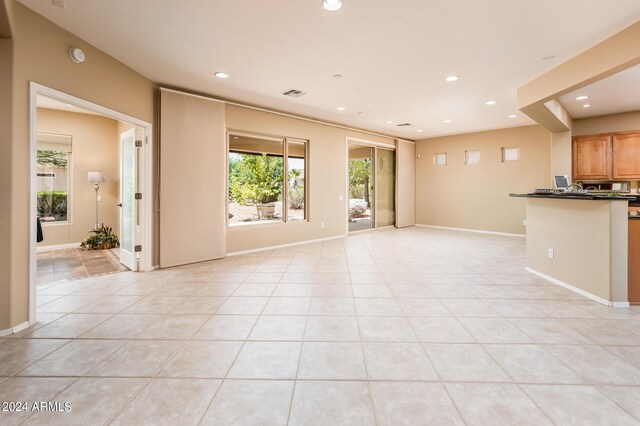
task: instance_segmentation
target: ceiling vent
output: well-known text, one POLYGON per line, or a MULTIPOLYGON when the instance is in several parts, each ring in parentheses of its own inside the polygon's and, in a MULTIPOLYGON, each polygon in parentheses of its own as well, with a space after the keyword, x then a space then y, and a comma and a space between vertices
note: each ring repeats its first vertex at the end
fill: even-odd
POLYGON ((401 127, 406 127, 411 126, 411 123, 408 123, 407 122, 399 124, 396 126, 401 127))
POLYGON ((299 98, 303 97, 307 95, 307 92, 305 92, 295 89, 291 89, 284 92, 283 91, 283 95, 295 98, 299 98))

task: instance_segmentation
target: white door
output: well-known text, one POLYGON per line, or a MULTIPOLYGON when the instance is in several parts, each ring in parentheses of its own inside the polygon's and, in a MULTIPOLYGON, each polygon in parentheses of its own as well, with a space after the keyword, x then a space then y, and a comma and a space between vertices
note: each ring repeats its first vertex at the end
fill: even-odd
POLYGON ((136 129, 133 128, 120 135, 120 195, 121 199, 120 204, 121 209, 120 218, 120 262, 133 271, 138 271, 138 263, 137 254, 135 248, 138 239, 137 230, 137 220, 138 216, 137 211, 138 206, 135 197, 137 190, 137 161, 138 149, 136 146, 136 129))

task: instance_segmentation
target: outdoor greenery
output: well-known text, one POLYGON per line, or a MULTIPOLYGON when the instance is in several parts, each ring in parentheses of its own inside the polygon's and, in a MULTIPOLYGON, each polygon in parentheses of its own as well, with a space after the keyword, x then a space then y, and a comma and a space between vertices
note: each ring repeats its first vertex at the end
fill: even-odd
POLYGON ((371 159, 360 159, 356 160, 350 160, 349 173, 349 198, 362 199, 366 202, 367 207, 371 206, 370 194, 372 190, 370 179, 372 171, 371 170, 371 159))
POLYGON ((81 248, 85 250, 101 250, 119 247, 119 240, 116 234, 113 233, 112 227, 108 227, 103 224, 95 230, 90 231, 91 234, 86 240, 81 243, 81 248))
POLYGON ((37 164, 41 166, 53 167, 62 168, 67 168, 68 164, 68 154, 62 151, 44 150, 37 150, 37 164))
POLYGON ((230 185, 229 190, 231 199, 242 205, 252 204, 264 204, 273 203, 279 200, 282 192, 283 178, 283 158, 273 156, 249 154, 237 154, 230 155, 229 168, 230 185))
POLYGON ((288 198, 289 208, 294 209, 304 209, 305 193, 304 186, 300 185, 295 185, 297 186, 290 187, 288 191, 288 198))
POLYGON ((43 191, 37 193, 37 213, 39 217, 54 217, 56 221, 67 221, 68 201, 68 196, 67 192, 61 191, 43 191))

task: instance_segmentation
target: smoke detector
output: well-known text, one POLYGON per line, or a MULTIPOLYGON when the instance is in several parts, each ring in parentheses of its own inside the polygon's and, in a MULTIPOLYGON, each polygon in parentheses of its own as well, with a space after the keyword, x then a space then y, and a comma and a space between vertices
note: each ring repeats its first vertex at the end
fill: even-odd
POLYGON ((69 55, 72 61, 79 64, 84 62, 85 60, 85 54, 82 49, 81 49, 77 47, 71 47, 69 50, 69 55))
POLYGON ((401 127, 406 127, 411 126, 411 123, 406 122, 404 123, 399 124, 396 126, 401 127))

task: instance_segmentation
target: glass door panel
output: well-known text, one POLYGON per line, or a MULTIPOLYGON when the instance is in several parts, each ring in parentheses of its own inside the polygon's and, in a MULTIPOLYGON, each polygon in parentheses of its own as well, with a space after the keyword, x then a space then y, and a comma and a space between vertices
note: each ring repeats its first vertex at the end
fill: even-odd
POLYGON ((375 196, 374 183, 375 177, 373 165, 375 149, 370 147, 349 143, 349 232, 370 229, 375 227, 375 196))
POLYGON ((376 161, 377 165, 376 170, 376 202, 377 226, 379 227, 395 225, 395 151, 383 149, 377 149, 376 161))

